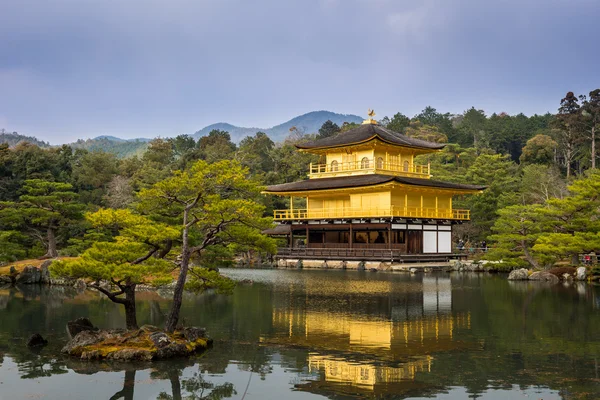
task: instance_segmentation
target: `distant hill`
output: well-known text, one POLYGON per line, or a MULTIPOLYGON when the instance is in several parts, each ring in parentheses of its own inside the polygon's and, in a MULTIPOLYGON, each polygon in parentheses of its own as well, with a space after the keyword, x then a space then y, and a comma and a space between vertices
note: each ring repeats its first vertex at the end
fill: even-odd
POLYGON ((21 135, 16 132, 10 133, 3 131, 5 130, 0 130, 0 143, 7 143, 11 148, 16 146, 18 144, 23 142, 27 142, 36 145, 40 147, 50 147, 49 143, 41 141, 34 137, 27 136, 21 135))
POLYGON ((296 117, 288 121, 270 128, 254 128, 240 127, 225 123, 219 123, 210 125, 198 131, 193 135, 195 139, 207 135, 211 130, 215 129, 224 130, 230 133, 233 142, 240 142, 244 137, 254 134, 259 131, 267 133, 270 138, 276 142, 282 141, 290 134, 289 129, 294 126, 305 133, 316 133, 325 121, 330 120, 340 126, 345 122, 353 123, 360 123, 364 119, 355 115, 351 115, 340 114, 328 111, 314 111, 296 117))
MULTIPOLYGON (((247 136, 251 136, 260 131, 266 133, 274 142, 282 142, 290 133, 290 128, 294 127, 307 134, 316 133, 325 121, 330 120, 341 127, 344 122, 359 123, 364 119, 356 115, 350 115, 340 114, 328 111, 314 111, 296 117, 288 121, 270 128, 256 128, 240 127, 224 122, 212 124, 194 133, 193 136, 196 140, 207 135, 214 129, 227 131, 231 136, 232 141, 238 143, 247 136)), ((115 154, 118 158, 125 158, 142 155, 147 148, 151 139, 141 138, 125 140, 114 136, 103 135, 92 139, 80 139, 69 145, 77 149, 85 149, 89 151, 102 151, 115 154)), ((39 140, 34 137, 23 136, 16 133, 4 133, 0 130, 0 143, 8 143, 11 148, 20 142, 28 142, 43 147, 51 147, 48 143, 39 140)))
POLYGON ((206 136, 213 130, 218 130, 227 131, 230 135, 233 142, 237 142, 241 141, 244 137, 253 135, 257 132, 266 130, 259 128, 252 128, 238 127, 228 123, 216 123, 205 127, 192 135, 197 140, 201 137, 206 136))
POLYGON ((289 129, 294 126, 305 133, 316 133, 327 120, 330 120, 341 127, 344 122, 353 123, 360 123, 365 119, 359 116, 350 114, 340 114, 328 111, 316 111, 301 115, 281 124, 265 130, 265 131, 273 141, 282 141, 290 134, 289 129))
POLYGON ((84 140, 80 139, 75 142, 70 144, 71 147, 78 149, 85 149, 89 151, 101 151, 114 154, 119 158, 125 158, 132 157, 136 155, 140 156, 144 153, 148 146, 149 139, 136 139, 126 140, 111 136, 100 136, 93 139, 84 140))

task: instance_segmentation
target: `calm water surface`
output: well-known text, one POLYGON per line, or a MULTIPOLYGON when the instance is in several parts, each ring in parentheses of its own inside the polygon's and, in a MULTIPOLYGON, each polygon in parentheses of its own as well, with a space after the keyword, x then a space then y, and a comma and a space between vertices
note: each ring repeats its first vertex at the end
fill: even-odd
MULTIPOLYGON (((234 279, 250 279, 255 283, 239 285, 231 297, 209 293, 186 296, 182 312, 185 325, 205 326, 216 340, 213 348, 196 359, 143 364, 85 363, 59 356, 59 350, 66 340, 66 321, 87 315, 101 328, 124 327, 122 309, 94 292, 32 286, 0 289, 0 399, 301 399, 320 398, 343 399, 370 398, 425 399, 600 399, 600 287, 581 284, 551 286, 507 281, 504 276, 464 274, 411 275, 346 271, 247 270, 223 270, 234 279), (39 354, 29 351, 23 342, 36 331, 51 341, 39 354)), ((138 322, 162 325, 171 302, 156 292, 139 294, 138 322)))

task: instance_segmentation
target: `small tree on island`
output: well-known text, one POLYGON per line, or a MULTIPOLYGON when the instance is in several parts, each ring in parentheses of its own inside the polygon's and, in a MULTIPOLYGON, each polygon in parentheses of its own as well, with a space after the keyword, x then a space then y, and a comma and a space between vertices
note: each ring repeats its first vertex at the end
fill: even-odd
POLYGON ((149 284, 158 285, 172 282, 171 272, 177 267, 174 263, 167 260, 155 257, 165 242, 177 238, 179 234, 177 229, 136 214, 129 210, 121 210, 103 209, 85 216, 94 229, 111 231, 117 234, 111 242, 96 242, 77 259, 71 260, 55 261, 50 268, 54 275, 91 281, 88 285, 107 296, 110 300, 124 306, 127 329, 138 329, 135 300, 136 286, 140 284, 149 284), (103 284, 105 281, 111 285, 103 284))
POLYGON ((263 217, 266 208, 257 201, 262 187, 250 178, 248 170, 235 161, 225 160, 210 164, 199 160, 188 171, 175 171, 173 176, 157 183, 150 188, 142 190, 138 196, 139 201, 138 210, 159 220, 170 221, 171 226, 180 226, 180 257, 179 274, 174 291, 173 303, 164 328, 171 333, 178 325, 183 294, 189 272, 191 279, 187 286, 196 289, 210 287, 216 284, 219 288, 227 287, 227 279, 220 276, 217 271, 211 271, 204 268, 192 267, 191 263, 193 256, 201 262, 203 256, 211 247, 218 246, 252 245, 257 248, 273 253, 276 251, 275 241, 262 235, 261 231, 271 226, 271 219, 263 217))

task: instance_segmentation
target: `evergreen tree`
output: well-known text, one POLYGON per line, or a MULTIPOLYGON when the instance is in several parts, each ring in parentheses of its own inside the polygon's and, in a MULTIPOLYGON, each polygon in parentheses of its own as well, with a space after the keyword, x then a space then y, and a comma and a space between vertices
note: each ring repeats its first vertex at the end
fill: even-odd
POLYGON ((177 238, 179 233, 177 229, 151 220, 146 217, 134 214, 129 210, 120 210, 102 209, 86 217, 94 229, 116 232, 116 235, 112 241, 99 241, 83 252, 79 258, 73 260, 55 261, 50 268, 54 275, 76 279, 81 278, 92 281, 87 285, 106 295, 111 301, 124 305, 127 329, 138 329, 135 300, 137 285, 142 284, 158 285, 172 282, 171 273, 176 267, 174 263, 163 258, 156 257, 164 243, 177 238), (110 286, 105 286, 102 281, 108 282, 110 286), (116 290, 110 289, 111 284, 116 290))
POLYGON ((403 133, 410 123, 410 119, 402 113, 398 112, 392 118, 386 125, 386 128, 396 132, 403 133))
POLYGON ((534 247, 535 251, 556 259, 566 257, 571 257, 572 263, 576 264, 578 260, 578 254, 585 252, 598 250, 598 240, 597 236, 600 231, 600 219, 598 219, 598 211, 600 207, 600 170, 591 170, 586 177, 577 180, 568 187, 570 195, 561 199, 552 199, 547 202, 548 207, 544 211, 547 218, 544 234, 540 236, 538 243, 534 247))
POLYGON ((591 168, 596 169, 596 135, 600 126, 600 89, 595 89, 589 93, 589 99, 584 99, 582 114, 589 134, 591 159, 591 168))
POLYGON ((45 258, 54 258, 58 256, 57 241, 57 234, 58 230, 80 220, 85 206, 77 202, 78 196, 73 190, 73 186, 67 183, 51 182, 39 179, 26 180, 23 188, 24 194, 20 196, 19 202, 13 203, 8 202, 0 203, 0 224, 5 226, 26 227, 25 231, 30 233, 43 244, 46 249, 45 258))
POLYGON ((498 211, 498 217, 491 230, 495 233, 488 238, 496 244, 489 253, 486 258, 494 260, 501 260, 508 265, 514 267, 521 266, 522 256, 532 268, 538 268, 539 264, 532 254, 532 249, 536 241, 542 232, 541 222, 543 215, 539 210, 544 206, 537 204, 532 205, 515 205, 504 208, 498 211))
POLYGON ((558 146, 558 144, 548 135, 539 134, 528 140, 522 151, 520 158, 520 162, 523 164, 553 164, 555 157, 555 152, 558 146))
POLYGON ((582 132, 583 128, 582 121, 578 99, 573 92, 568 92, 561 102, 554 124, 556 129, 557 127, 559 147, 563 156, 567 179, 570 179, 573 163, 579 151, 578 145, 582 142, 582 132))
POLYGON ((157 218, 163 218, 177 222, 176 226, 180 226, 181 260, 179 274, 174 291, 173 304, 166 321, 166 331, 173 331, 178 324, 184 286, 189 273, 196 284, 202 287, 210 276, 206 270, 194 268, 191 264, 192 256, 201 260, 211 246, 235 243, 262 245, 266 251, 275 252, 275 242, 262 236, 261 231, 271 225, 271 218, 263 218, 264 206, 257 201, 261 188, 256 182, 248 177, 248 170, 240 166, 237 162, 225 160, 211 164, 201 161, 196 162, 189 171, 176 171, 173 176, 157 183, 150 188, 142 190, 139 195, 140 202, 138 206, 140 210, 157 218))
POLYGON ((332 120, 327 120, 321 127, 318 132, 317 139, 321 139, 334 136, 338 134, 341 130, 339 126, 331 121, 332 120))

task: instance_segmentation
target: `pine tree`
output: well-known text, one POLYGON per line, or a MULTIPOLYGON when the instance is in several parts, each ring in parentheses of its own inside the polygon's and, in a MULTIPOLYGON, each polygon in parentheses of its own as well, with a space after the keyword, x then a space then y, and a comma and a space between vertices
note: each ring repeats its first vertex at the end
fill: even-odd
POLYGON ((224 246, 235 243, 260 245, 270 252, 276 251, 275 242, 271 239, 266 238, 259 232, 271 226, 271 219, 262 217, 265 207, 257 201, 261 188, 257 183, 248 177, 248 170, 235 161, 226 160, 211 164, 201 161, 196 162, 189 171, 176 171, 173 176, 157 183, 153 187, 141 191, 139 195, 139 210, 156 218, 170 219, 172 226, 178 226, 181 249, 179 274, 174 291, 174 300, 166 322, 166 331, 174 331, 179 320, 183 292, 189 272, 193 280, 201 287, 205 287, 210 276, 205 269, 192 267, 192 256, 201 259, 208 249, 217 245, 224 246))
POLYGON ((23 188, 24 193, 19 198, 18 202, 6 202, 0 203, 0 223, 5 226, 20 227, 42 243, 46 250, 45 258, 54 258, 58 256, 57 243, 57 233, 59 229, 82 219, 82 213, 86 206, 77 201, 79 196, 73 190, 72 184, 46 181, 41 179, 25 180, 23 188))
POLYGON ((53 275, 64 277, 91 280, 88 285, 107 296, 110 300, 124 306, 127 329, 137 329, 137 323, 135 297, 137 285, 144 284, 158 285, 172 282, 171 272, 176 269, 175 263, 163 258, 156 257, 165 243, 178 237, 178 230, 127 210, 102 209, 86 216, 93 228, 99 230, 109 230, 117 233, 112 241, 96 242, 81 254, 79 258, 73 260, 55 261, 50 268, 53 275))

